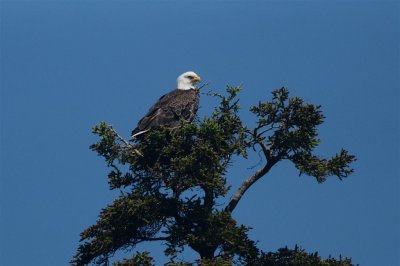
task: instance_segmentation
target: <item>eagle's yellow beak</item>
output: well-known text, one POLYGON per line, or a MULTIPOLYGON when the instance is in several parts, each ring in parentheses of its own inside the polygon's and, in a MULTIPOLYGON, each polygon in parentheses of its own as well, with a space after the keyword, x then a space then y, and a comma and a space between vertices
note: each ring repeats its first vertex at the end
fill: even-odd
POLYGON ((192 80, 197 82, 201 80, 202 79, 198 76, 196 76, 193 78, 194 79, 192 80))

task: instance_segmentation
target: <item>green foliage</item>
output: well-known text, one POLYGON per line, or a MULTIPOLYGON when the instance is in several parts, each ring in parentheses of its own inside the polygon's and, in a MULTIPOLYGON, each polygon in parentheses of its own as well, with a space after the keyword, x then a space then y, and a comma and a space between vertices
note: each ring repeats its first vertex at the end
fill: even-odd
POLYGON ((260 102, 257 106, 253 106, 251 110, 258 118, 258 122, 252 133, 254 142, 268 147, 268 156, 271 161, 276 162, 282 160, 291 160, 300 171, 300 172, 315 177, 318 182, 324 182, 328 176, 334 175, 341 179, 346 177, 354 171, 350 167, 350 163, 355 161, 355 157, 344 150, 330 159, 324 159, 312 154, 313 150, 317 147, 320 142, 318 135, 317 126, 324 122, 324 117, 320 109, 322 107, 306 103, 300 98, 289 98, 289 93, 286 88, 282 88, 273 92, 272 102, 260 102))
POLYGON ((317 252, 313 253, 308 253, 303 249, 302 249, 297 246, 293 249, 286 248, 281 248, 276 252, 262 253, 258 261, 258 265, 273 266, 352 266, 351 259, 347 258, 337 260, 331 257, 325 260, 321 259, 317 252))
POLYGON ((154 265, 154 261, 151 257, 148 252, 142 252, 144 253, 138 252, 137 252, 135 256, 133 258, 129 259, 124 259, 123 261, 119 262, 113 263, 113 266, 150 266, 154 265))
MULTIPOLYGON (((273 265, 304 265, 295 263, 303 261, 317 261, 323 263, 337 263, 332 259, 324 260, 298 249, 293 251, 281 249, 276 253, 263 253, 256 247, 256 243, 248 238, 249 227, 237 224, 231 214, 240 198, 251 185, 268 172, 271 167, 282 160, 291 160, 302 173, 315 177, 320 183, 333 174, 341 179, 352 173, 350 163, 356 159, 343 150, 330 159, 323 159, 311 153, 319 143, 317 128, 323 121, 323 116, 319 106, 304 103, 301 98, 289 98, 288 90, 284 88, 274 91, 270 102, 262 102, 251 108, 258 120, 254 128, 250 129, 244 125, 238 114, 239 106, 237 97, 240 87, 227 87, 227 95, 212 94, 221 101, 211 116, 189 124, 182 122, 181 127, 173 130, 163 128, 150 131, 142 138, 135 142, 129 142, 124 139, 110 126, 102 122, 92 130, 101 139, 90 147, 104 158, 111 170, 107 177, 111 189, 121 190, 121 196, 101 211, 98 222, 81 233, 81 244, 72 261, 73 265, 86 265, 92 263, 98 265, 108 265, 109 259, 117 250, 131 250, 141 243, 151 241, 163 241, 166 247, 164 253, 170 260, 167 265, 273 265), (227 171, 233 156, 240 156, 246 159, 249 149, 261 147, 265 156, 266 164, 263 171, 258 171, 256 178, 246 180, 226 209, 216 205, 216 199, 226 196, 230 188, 227 182, 227 171), (188 246, 200 255, 198 262, 182 262, 177 260, 177 256, 188 246)), ((113 264, 117 266, 128 265, 153 265, 153 260, 147 252, 135 254, 132 258, 113 264)), ((350 264, 312 264, 316 265, 352 265, 350 264)))

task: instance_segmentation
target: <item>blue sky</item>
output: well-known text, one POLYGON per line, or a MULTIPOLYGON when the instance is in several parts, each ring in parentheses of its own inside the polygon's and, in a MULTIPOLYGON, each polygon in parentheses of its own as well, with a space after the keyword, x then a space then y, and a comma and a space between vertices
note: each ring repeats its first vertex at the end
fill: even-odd
MULTIPOLYGON (((287 245, 293 247, 296 243, 309 251, 318 251, 323 256, 351 256, 354 262, 364 266, 385 265, 400 265, 400 200, 399 196, 400 120, 399 98, 400 82, 400 5, 394 1, 197 1, 150 2, 138 1, 4 1, 0 2, 1 145, 0 208, 0 264, 5 266, 40 265, 67 265, 78 245, 79 233, 95 222, 100 209, 112 201, 116 193, 108 190, 106 179, 107 170, 102 159, 87 148, 97 139, 91 134, 91 127, 101 121, 109 122, 125 137, 153 102, 174 87, 176 77, 184 71, 193 70, 210 83, 209 89, 222 92, 227 84, 244 84, 241 98, 243 119, 251 125, 253 119, 247 110, 251 105, 268 98, 273 89, 286 85, 293 96, 299 96, 310 102, 321 105, 327 119, 320 129, 321 145, 316 152, 327 157, 344 148, 358 156, 353 176, 343 181, 332 178, 322 185, 307 176, 299 177, 292 164, 282 163, 250 189, 233 214, 239 222, 255 228, 251 231, 251 238, 259 241, 259 247, 268 251, 287 245)), ((257 164, 257 155, 247 161, 238 160, 228 176, 235 189, 251 172, 248 168, 257 164)), ((210 113, 216 101, 202 95, 200 117, 210 113)), ((148 246, 158 262, 162 261, 162 246, 148 246)))

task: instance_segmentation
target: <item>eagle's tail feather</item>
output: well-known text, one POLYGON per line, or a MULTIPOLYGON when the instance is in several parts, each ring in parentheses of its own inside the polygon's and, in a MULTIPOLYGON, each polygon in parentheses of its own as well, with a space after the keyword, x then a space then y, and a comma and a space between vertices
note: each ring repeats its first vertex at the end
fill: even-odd
POLYGON ((143 130, 132 135, 131 138, 134 139, 139 135, 140 135, 149 131, 149 129, 145 130, 143 130))

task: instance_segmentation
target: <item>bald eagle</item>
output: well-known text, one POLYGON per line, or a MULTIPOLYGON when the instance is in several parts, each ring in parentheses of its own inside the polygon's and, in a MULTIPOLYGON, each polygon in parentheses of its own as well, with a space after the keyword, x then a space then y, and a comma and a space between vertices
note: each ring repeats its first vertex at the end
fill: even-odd
POLYGON ((150 108, 148 112, 138 123, 137 127, 132 132, 132 139, 154 128, 166 127, 167 128, 176 128, 180 126, 180 120, 183 119, 184 121, 191 122, 194 118, 197 112, 199 103, 199 90, 195 85, 200 81, 200 77, 195 73, 191 71, 181 74, 177 79, 177 88, 164 95, 150 108))

